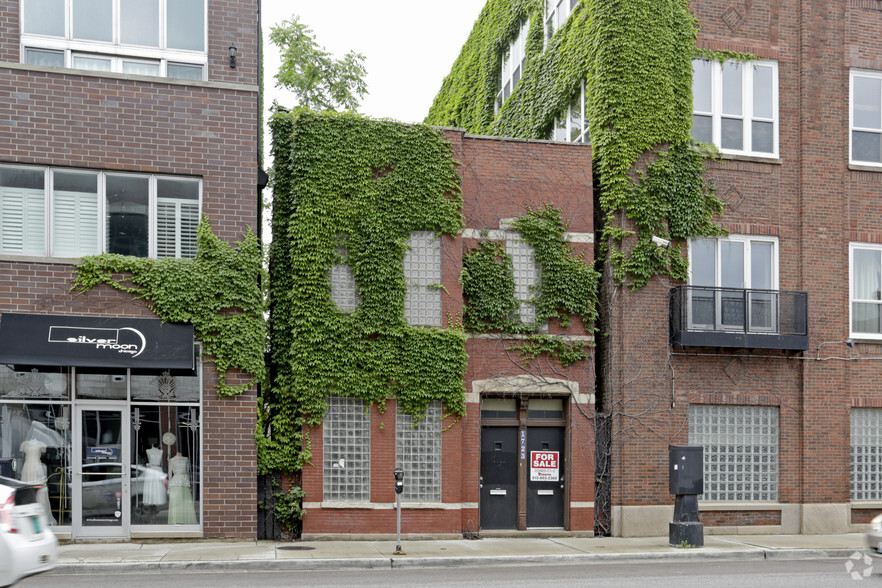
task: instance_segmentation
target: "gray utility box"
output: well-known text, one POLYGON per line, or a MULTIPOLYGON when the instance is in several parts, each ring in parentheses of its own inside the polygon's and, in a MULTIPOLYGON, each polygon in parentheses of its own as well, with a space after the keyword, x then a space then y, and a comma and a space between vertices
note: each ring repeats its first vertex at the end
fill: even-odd
POLYGON ((674 520, 669 525, 669 544, 676 546, 686 545, 694 547, 703 547, 703 525, 699 520, 698 496, 703 493, 703 446, 669 446, 669 484, 670 492, 676 495, 675 500, 674 520))

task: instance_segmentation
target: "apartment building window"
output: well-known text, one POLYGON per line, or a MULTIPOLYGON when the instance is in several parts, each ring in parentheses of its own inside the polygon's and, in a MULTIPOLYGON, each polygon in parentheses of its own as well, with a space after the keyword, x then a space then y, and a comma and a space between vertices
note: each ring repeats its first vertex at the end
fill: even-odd
POLYGON ((852 163, 875 165, 882 165, 882 72, 852 71, 850 75, 850 150, 852 163))
POLYGON ((498 111, 514 90, 522 75, 526 62, 526 44, 528 33, 529 21, 523 23, 517 35, 506 50, 502 57, 500 85, 495 104, 495 110, 498 111))
POLYGON ((724 153, 774 157, 778 156, 778 74, 777 63, 772 61, 756 61, 748 62, 693 60, 693 136, 696 141, 714 144, 724 153))
POLYGON ((415 427, 413 417, 399 410, 396 415, 396 465, 404 470, 405 482, 402 502, 441 502, 441 474, 441 424, 442 410, 440 402, 435 401, 430 404, 424 416, 415 427))
POLYGON ((536 310, 534 305, 531 301, 536 295, 536 291, 539 286, 539 273, 532 246, 525 242, 517 232, 506 232, 506 250, 512 259, 515 283, 515 296, 520 302, 519 317, 524 324, 533 324, 536 320, 536 310))
POLYGON ((553 34, 563 26, 578 3, 579 0, 546 0, 545 5, 545 35, 546 43, 553 35, 553 34))
POLYGON ((850 284, 851 336, 869 339, 882 339, 882 244, 852 243, 850 247, 850 284))
POLYGON ((776 501, 778 494, 778 456, 779 416, 777 407, 691 405, 688 410, 689 444, 702 446, 704 450, 704 493, 701 499, 709 501, 776 501))
POLYGON ((418 231, 411 234, 407 242, 408 249, 404 258, 404 272, 408 287, 405 299, 405 316, 409 324, 414 325, 440 327, 442 322, 441 299, 441 241, 432 231, 418 231))
POLYGON ((724 330, 728 328, 740 330, 749 325, 751 331, 763 330, 774 331, 777 323, 777 297, 774 291, 778 289, 778 269, 777 238, 771 237, 733 235, 725 238, 713 239, 693 239, 689 241, 690 285, 698 287, 690 289, 689 312, 690 328, 704 328, 712 330, 724 330))
POLYGON ((574 94, 570 103, 555 119, 549 138, 550 140, 571 142, 590 143, 589 127, 586 109, 586 101, 585 82, 583 81, 578 89, 574 94))
POLYGON ((25 63, 79 69, 187 79, 203 80, 207 62, 206 39, 206 0, 22 0, 21 30, 22 58, 25 63))
POLYGON ((882 500, 882 409, 874 408, 851 409, 850 420, 850 494, 852 500, 882 500))
POLYGON ((196 234, 200 216, 201 181, 195 179, 79 170, 8 166, 0 166, 0 252, 5 254, 71 258, 104 253, 114 253, 144 257, 196 257, 196 234))
POLYGON ((323 424, 323 489, 325 501, 361 502, 370 502, 370 418, 363 400, 338 396, 329 396, 323 424))

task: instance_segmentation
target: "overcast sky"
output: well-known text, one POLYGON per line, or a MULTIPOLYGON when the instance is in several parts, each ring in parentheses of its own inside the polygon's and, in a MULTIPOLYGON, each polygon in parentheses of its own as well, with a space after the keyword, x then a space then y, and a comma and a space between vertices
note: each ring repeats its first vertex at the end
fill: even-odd
POLYGON ((296 99, 292 93, 276 89, 274 76, 279 66, 278 50, 267 41, 270 27, 297 14, 314 32, 318 43, 339 59, 351 49, 365 56, 367 93, 358 112, 377 118, 391 118, 405 122, 421 122, 427 114, 433 99, 467 38, 486 0, 444 0, 440 3, 408 0, 262 0, 262 22, 264 34, 265 104, 270 107, 274 99, 284 106, 296 106, 296 99))

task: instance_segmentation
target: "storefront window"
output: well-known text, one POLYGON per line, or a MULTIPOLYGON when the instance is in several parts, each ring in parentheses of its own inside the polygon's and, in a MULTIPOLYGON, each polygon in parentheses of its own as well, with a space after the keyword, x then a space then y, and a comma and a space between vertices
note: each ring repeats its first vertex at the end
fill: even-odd
POLYGON ((78 399, 107 400, 127 400, 127 371, 123 369, 113 370, 105 368, 98 369, 78 368, 76 374, 76 395, 78 399))

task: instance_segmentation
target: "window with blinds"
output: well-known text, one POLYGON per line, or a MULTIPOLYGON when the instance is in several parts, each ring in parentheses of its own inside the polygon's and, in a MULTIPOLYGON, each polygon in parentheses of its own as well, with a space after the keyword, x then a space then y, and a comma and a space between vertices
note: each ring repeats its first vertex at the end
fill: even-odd
POLYGON ((0 254, 46 257, 74 258, 105 253, 115 253, 140 257, 172 257, 191 258, 196 256, 196 234, 200 218, 201 181, 196 179, 20 166, 0 166, 0 254))

